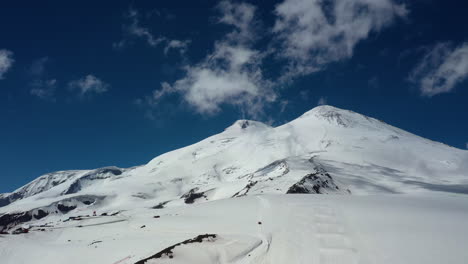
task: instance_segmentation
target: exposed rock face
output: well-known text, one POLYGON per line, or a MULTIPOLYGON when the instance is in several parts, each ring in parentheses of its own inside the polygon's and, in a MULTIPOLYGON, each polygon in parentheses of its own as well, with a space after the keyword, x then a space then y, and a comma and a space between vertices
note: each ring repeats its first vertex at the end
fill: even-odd
POLYGON ((135 264, 140 264, 149 263, 150 260, 154 260, 167 257, 171 259, 174 258, 174 254, 173 250, 177 247, 189 244, 196 243, 201 243, 207 241, 213 241, 217 238, 217 234, 205 234, 201 235, 198 235, 197 237, 190 239, 184 241, 176 244, 164 249, 157 253, 149 257, 136 262, 135 264))
POLYGON ((53 203, 46 206, 29 210, 22 212, 7 213, 0 215, 0 231, 12 230, 12 229, 20 224, 26 223, 34 220, 38 220, 43 218, 51 214, 67 214, 79 206, 85 205, 91 205, 96 203, 104 199, 104 197, 82 195, 84 196, 80 196, 69 198, 64 199, 58 202, 53 203))
POLYGON ((195 200, 200 198, 205 197, 206 199, 205 193, 203 192, 196 192, 200 189, 196 187, 196 188, 191 189, 190 191, 180 197, 183 198, 186 204, 190 204, 194 203, 195 200))
POLYGON ((166 201, 162 202, 158 204, 157 205, 152 207, 152 209, 163 209, 167 203, 171 202, 169 201, 166 201))
POLYGON ((68 212, 73 210, 77 207, 73 205, 72 206, 68 206, 63 204, 58 204, 57 207, 57 209, 63 213, 68 213, 68 212))
POLYGON ((22 227, 18 228, 11 233, 14 234, 20 234, 29 233, 29 229, 25 228, 20 228, 22 227))
POLYGON ((250 182, 241 190, 233 195, 232 197, 239 197, 247 195, 247 194, 251 188, 257 184, 259 182, 255 181, 252 181, 250 182))
POLYGON ((10 228, 22 223, 27 222, 32 220, 32 216, 31 212, 21 212, 23 213, 18 213, 4 214, 0 216, 0 231, 8 230, 10 228))
POLYGON ((50 213, 48 213, 41 209, 37 210, 36 214, 33 215, 35 219, 39 219, 38 220, 43 218, 47 216, 50 213))
POLYGON ((290 187, 287 192, 289 194, 323 194, 332 193, 340 190, 339 186, 336 184, 330 174, 320 167, 316 167, 314 173, 308 174, 305 176, 298 182, 290 187))

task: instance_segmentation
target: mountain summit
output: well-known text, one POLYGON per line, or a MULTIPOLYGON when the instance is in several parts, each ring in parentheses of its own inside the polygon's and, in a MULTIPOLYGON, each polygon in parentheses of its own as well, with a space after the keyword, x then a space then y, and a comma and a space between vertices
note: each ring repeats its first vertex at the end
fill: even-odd
MULTIPOLYGON (((369 117, 350 111, 326 105, 316 107, 291 122, 274 128, 260 122, 248 120, 239 120, 222 132, 190 146, 169 152, 157 157, 145 165, 128 169, 113 167, 80 171, 61 171, 44 175, 14 192, 0 195, 0 213, 17 212, 36 215, 39 210, 48 214, 67 214, 70 210, 62 211, 57 209, 59 205, 65 205, 69 208, 80 209, 121 210, 137 206, 150 207, 159 205, 172 206, 184 204, 187 196, 198 197, 190 201, 194 203, 252 194, 300 192, 309 193, 373 194, 384 193, 407 193, 450 190, 450 186, 460 183, 468 173, 468 152, 454 148, 422 138, 369 117)), ((18 224, 2 221, 3 229, 18 224)))
MULTIPOLYGON (((112 215, 116 217, 132 210, 170 210, 223 199, 273 194, 294 194, 341 195, 345 196, 387 194, 468 193, 467 181, 468 169, 468 152, 422 138, 375 119, 350 111, 330 106, 318 106, 292 121, 277 127, 271 127, 258 121, 239 120, 222 132, 192 145, 166 153, 155 158, 145 165, 126 169, 111 167, 89 170, 60 171, 44 175, 13 192, 0 195, 0 232, 7 233, 33 229, 59 228, 67 222, 91 217, 96 211, 105 216, 112 215)), ((128 221, 119 217, 116 221, 128 221)))

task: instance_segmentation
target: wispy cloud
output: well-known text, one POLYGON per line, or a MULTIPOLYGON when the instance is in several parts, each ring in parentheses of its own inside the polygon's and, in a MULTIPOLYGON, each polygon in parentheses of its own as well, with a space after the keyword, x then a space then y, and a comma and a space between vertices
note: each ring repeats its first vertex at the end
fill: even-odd
POLYGON ((266 29, 258 18, 256 6, 248 3, 223 0, 215 7, 219 14, 217 23, 228 25, 231 29, 223 37, 215 41, 213 50, 203 59, 193 64, 185 64, 182 68, 186 75, 171 83, 165 83, 151 95, 141 100, 151 105, 158 105, 166 95, 177 94, 199 113, 208 115, 218 113, 224 105, 234 106, 251 116, 261 115, 267 105, 277 102, 281 108, 281 89, 296 78, 324 69, 330 63, 350 58, 357 44, 368 37, 373 32, 378 32, 392 23, 399 17, 406 17, 408 11, 404 5, 395 4, 392 0, 339 0, 285 0, 276 6, 273 14, 275 21, 273 28, 266 29), (281 66, 283 70, 279 77, 267 77, 263 71, 267 60, 281 66), (271 43, 267 49, 260 50, 257 45, 268 37, 271 43))
POLYGON ((221 15, 218 20, 218 23, 222 23, 233 26, 234 28, 227 36, 228 39, 233 40, 240 42, 252 42, 256 37, 256 26, 259 22, 257 20, 255 16, 256 11, 256 7, 248 3, 235 3, 231 1, 225 0, 218 4, 217 8, 221 15))
POLYGON ((46 80, 36 79, 30 84, 32 88, 30 91, 30 94, 35 96, 43 100, 48 101, 55 102, 56 98, 55 97, 55 92, 57 85, 57 81, 56 79, 52 79, 46 80))
POLYGON ((323 97, 320 97, 317 103, 317 105, 327 105, 327 98, 322 96, 323 97))
POLYGON ((450 92, 460 83, 468 77, 468 42, 456 47, 452 44, 447 42, 437 44, 427 52, 409 76, 409 80, 418 85, 420 91, 423 96, 431 97, 438 94, 450 92))
POLYGON ((327 64, 352 57, 355 46, 360 42, 367 38, 371 32, 377 32, 389 25, 398 17, 405 17, 408 12, 404 5, 398 5, 389 0, 341 0, 337 1, 305 0, 286 0, 275 7, 276 21, 272 31, 276 36, 279 46, 278 56, 286 60, 288 64, 283 79, 288 79, 298 76, 309 74, 323 69, 327 64))
POLYGON ((93 95, 94 94, 101 94, 105 92, 107 92, 110 87, 111 86, 93 75, 89 74, 89 75, 79 79, 71 81, 68 84, 69 89, 72 90, 77 91, 80 97, 89 96, 93 95))
POLYGON ((43 100, 52 102, 56 101, 55 94, 58 82, 57 79, 48 77, 47 70, 47 65, 50 61, 49 57, 42 57, 32 62, 32 63, 28 70, 29 75, 32 77, 32 81, 30 83, 31 91, 30 89, 30 94, 39 98, 43 100))
POLYGON ((13 52, 10 51, 5 49, 1 49, 0 52, 0 80, 4 79, 5 74, 6 74, 13 65, 14 61, 15 61, 13 57, 13 52))
MULTIPOLYGON (((135 9, 131 7, 123 17, 128 21, 122 27, 124 38, 121 40, 112 44, 115 49, 122 49, 126 47, 130 42, 132 38, 141 39, 145 41, 148 45, 152 47, 156 47, 163 46, 164 52, 166 54, 171 50, 178 50, 182 55, 187 50, 190 40, 177 40, 169 39, 165 36, 153 34, 150 29, 150 28, 142 25, 140 13, 135 9)), ((157 12, 156 10, 151 13, 157 12)))
POLYGON ((155 36, 150 32, 149 28, 142 26, 140 22, 139 15, 138 11, 132 8, 130 8, 126 16, 130 22, 131 23, 125 24, 124 23, 123 28, 124 32, 131 36, 133 36, 144 39, 147 43, 149 45, 154 47, 161 43, 163 40, 164 42, 164 37, 159 36, 155 36))
POLYGON ((189 44, 192 42, 189 40, 182 41, 178 40, 172 40, 168 41, 164 49, 164 54, 168 54, 170 50, 175 50, 179 52, 180 54, 184 54, 187 51, 189 44))
MULTIPOLYGON (((50 102, 54 102, 61 98, 56 97, 56 94, 59 82, 57 78, 51 77, 48 68, 51 61, 50 57, 42 57, 32 62, 27 71, 31 78, 29 85, 30 87, 30 94, 42 100, 50 102)), ((77 94, 79 98, 83 98, 90 97, 96 94, 101 94, 107 92, 111 88, 109 84, 91 74, 90 74, 78 79, 70 81, 65 85, 70 93, 77 94)))
POLYGON ((232 30, 221 39, 215 43, 213 52, 207 55, 205 59, 195 65, 184 65, 185 76, 171 84, 164 83, 161 88, 153 93, 154 103, 158 103, 163 96, 170 93, 177 93, 183 96, 184 100, 192 106, 198 112, 204 114, 213 114, 218 112, 222 104, 227 104, 241 107, 251 115, 256 115, 261 111, 263 103, 274 101, 276 96, 272 90, 269 82, 263 78, 260 66, 263 56, 261 52, 252 48, 255 37, 254 27, 256 7, 247 3, 234 3, 227 1, 223 1, 216 7, 221 14, 218 22, 232 26, 232 30))

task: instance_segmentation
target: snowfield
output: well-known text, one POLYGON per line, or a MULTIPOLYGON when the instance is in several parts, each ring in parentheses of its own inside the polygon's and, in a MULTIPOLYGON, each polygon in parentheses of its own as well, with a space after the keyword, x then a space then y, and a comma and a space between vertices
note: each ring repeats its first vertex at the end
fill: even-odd
POLYGON ((2 263, 135 263, 180 242, 205 234, 215 234, 215 238, 178 246, 173 249, 172 254, 149 260, 144 263, 352 263, 402 263, 465 263, 468 258, 467 242, 468 236, 468 199, 462 195, 409 196, 405 195, 357 196, 323 195, 266 195, 227 199, 184 207, 176 207, 157 210, 137 209, 123 212, 115 217, 92 217, 79 221, 66 222, 42 232, 33 232, 16 236, 8 235, 0 238, 0 254, 2 263))
POLYGON ((468 152, 422 138, 369 117, 330 106, 321 106, 280 127, 272 127, 256 121, 239 120, 222 132, 190 146, 163 154, 145 165, 126 169, 109 167, 92 170, 56 172, 44 175, 14 192, 0 195, 0 263, 107 263, 111 264, 178 263, 465 263, 468 258, 468 195, 468 152))

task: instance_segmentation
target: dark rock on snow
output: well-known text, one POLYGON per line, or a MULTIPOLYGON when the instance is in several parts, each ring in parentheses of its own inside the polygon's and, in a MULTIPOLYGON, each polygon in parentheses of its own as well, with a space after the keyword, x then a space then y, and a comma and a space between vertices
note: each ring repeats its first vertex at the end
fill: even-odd
POLYGON ((204 241, 204 240, 213 241, 218 236, 215 234, 205 234, 203 235, 199 235, 193 239, 189 239, 171 246, 162 250, 159 252, 147 258, 141 260, 137 262, 134 263, 137 264, 143 264, 152 259, 158 259, 164 257, 174 258, 173 257, 174 251, 173 253, 174 248, 178 247, 179 246, 188 244, 193 243, 200 243, 204 241))

